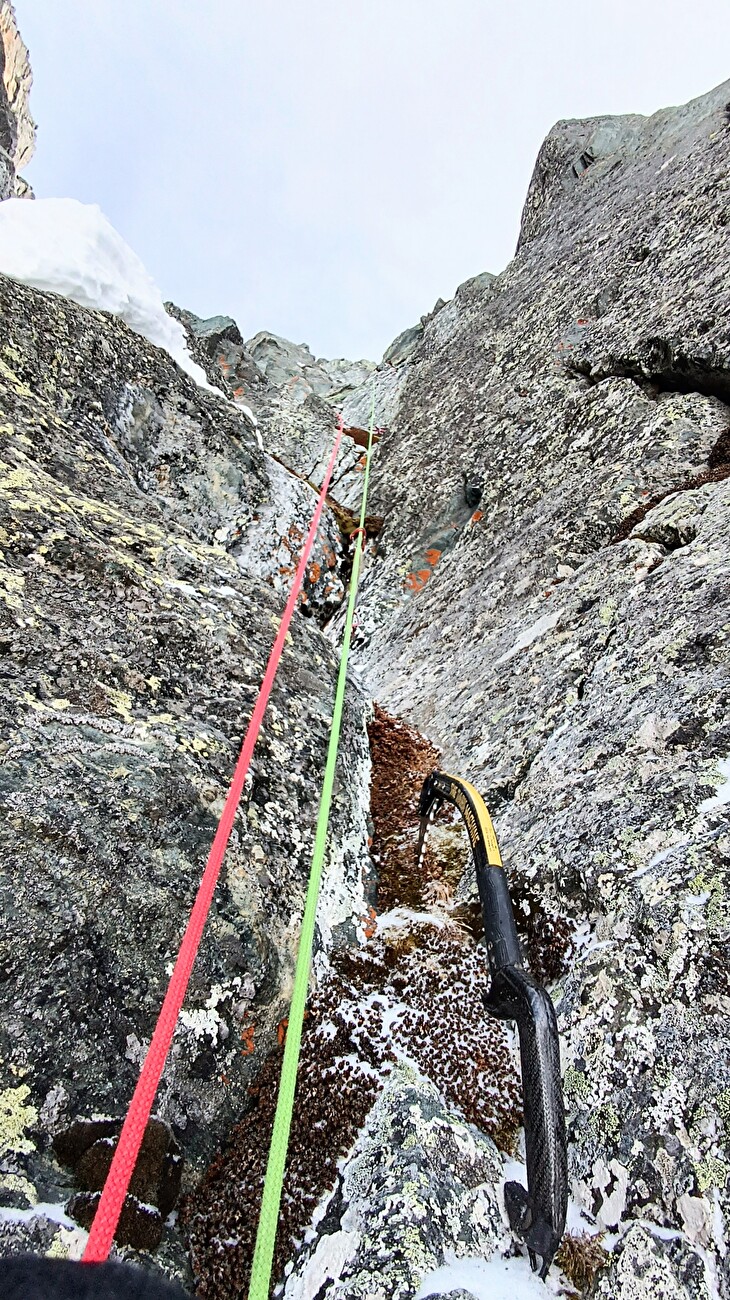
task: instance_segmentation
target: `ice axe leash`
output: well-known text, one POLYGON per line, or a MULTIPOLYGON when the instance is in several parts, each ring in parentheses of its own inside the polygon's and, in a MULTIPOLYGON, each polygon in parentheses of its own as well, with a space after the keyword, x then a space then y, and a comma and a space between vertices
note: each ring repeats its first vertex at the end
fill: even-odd
POLYGON ((516 1021, 519 1037, 528 1189, 515 1181, 505 1183, 505 1203, 512 1231, 526 1244, 533 1270, 544 1280, 564 1233, 567 1205, 567 1147, 556 1014, 549 995, 525 968, 516 931, 508 884, 491 818, 479 792, 469 782, 437 770, 424 781, 419 803, 420 829, 416 864, 421 865, 429 822, 445 801, 455 806, 461 815, 467 830, 476 873, 491 979, 490 989, 483 998, 487 1012, 495 1018, 516 1021))

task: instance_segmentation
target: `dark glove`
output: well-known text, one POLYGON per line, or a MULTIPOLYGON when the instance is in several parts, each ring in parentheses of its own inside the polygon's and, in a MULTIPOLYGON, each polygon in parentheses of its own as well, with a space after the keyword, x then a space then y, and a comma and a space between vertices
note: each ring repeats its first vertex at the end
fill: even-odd
POLYGON ((137 1267, 116 1262, 86 1264, 29 1255, 0 1258, 0 1297, 4 1300, 187 1300, 186 1294, 177 1284, 162 1280, 137 1267))

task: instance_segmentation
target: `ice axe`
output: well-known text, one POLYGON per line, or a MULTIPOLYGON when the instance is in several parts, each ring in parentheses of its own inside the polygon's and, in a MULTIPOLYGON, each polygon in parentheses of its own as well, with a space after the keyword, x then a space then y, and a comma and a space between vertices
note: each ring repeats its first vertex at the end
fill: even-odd
POLYGON ((461 815, 467 830, 477 878, 492 985, 483 998, 488 1013, 496 1018, 516 1021, 519 1037, 528 1189, 513 1180, 505 1184, 505 1203, 512 1229, 526 1244, 532 1268, 544 1279, 561 1240, 565 1226, 567 1203, 567 1148, 556 1014, 550 997, 525 968, 516 931, 508 885, 493 825, 481 795, 469 782, 436 770, 425 780, 419 801, 420 829, 416 864, 421 864, 429 822, 445 801, 454 805, 461 815))

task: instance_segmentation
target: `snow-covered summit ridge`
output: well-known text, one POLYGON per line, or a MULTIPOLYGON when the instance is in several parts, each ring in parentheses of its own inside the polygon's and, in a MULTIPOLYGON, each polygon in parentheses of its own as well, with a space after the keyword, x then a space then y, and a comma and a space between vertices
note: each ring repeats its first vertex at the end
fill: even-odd
POLYGON ((177 364, 202 387, 210 388, 203 370, 190 356, 183 326, 166 313, 161 292, 142 262, 98 207, 67 198, 27 200, 9 199, 0 205, 0 271, 33 287, 64 296, 84 307, 105 311, 120 317, 130 328, 170 354, 177 364))

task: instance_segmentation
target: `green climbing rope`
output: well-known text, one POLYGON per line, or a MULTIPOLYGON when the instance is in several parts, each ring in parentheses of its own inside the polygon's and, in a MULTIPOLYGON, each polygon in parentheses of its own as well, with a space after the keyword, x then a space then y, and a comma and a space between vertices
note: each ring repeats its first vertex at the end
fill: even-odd
POLYGON ((261 1205, 249 1290, 249 1300, 268 1300, 280 1204, 293 1110, 303 1022, 308 986, 318 899, 327 842, 328 827, 337 760, 356 598, 365 537, 364 528, 373 441, 375 402, 375 383, 373 387, 362 499, 353 563, 328 750, 316 830, 315 842, 301 929, 276 1110, 261 1205))

